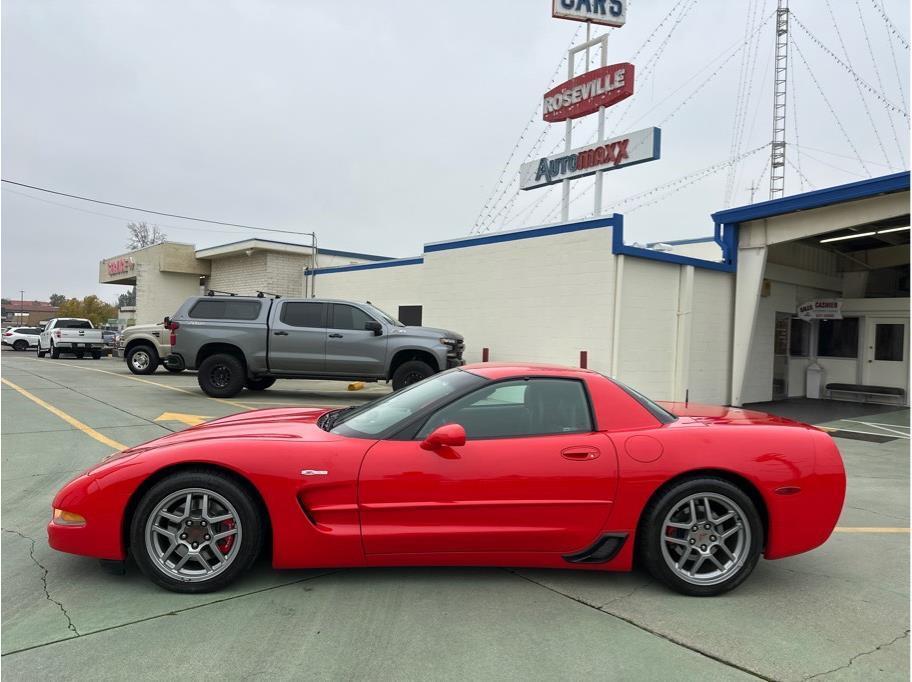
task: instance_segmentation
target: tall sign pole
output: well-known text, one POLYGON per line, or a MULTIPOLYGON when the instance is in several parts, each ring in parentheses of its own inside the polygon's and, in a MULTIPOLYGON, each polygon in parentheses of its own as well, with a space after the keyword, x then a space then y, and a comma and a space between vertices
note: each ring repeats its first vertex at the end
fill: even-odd
POLYGON ((789 15, 788 0, 778 0, 775 29, 776 35, 774 66, 773 125, 773 136, 771 144, 770 191, 770 199, 775 199, 784 195, 786 152, 785 130, 786 124, 787 75, 788 39, 788 25, 789 15))

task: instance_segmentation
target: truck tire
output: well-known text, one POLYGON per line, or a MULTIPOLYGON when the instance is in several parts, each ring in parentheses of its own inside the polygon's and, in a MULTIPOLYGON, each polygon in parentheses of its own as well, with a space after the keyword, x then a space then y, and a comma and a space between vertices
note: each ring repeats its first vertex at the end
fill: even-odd
POLYGON ((170 373, 174 374, 178 374, 184 371, 184 367, 170 367, 166 365, 165 364, 165 369, 170 373))
POLYGON ((42 350, 41 345, 39 340, 37 347, 37 357, 40 358, 44 358, 48 351, 42 350))
POLYGON ((53 342, 51 342, 50 351, 50 357, 54 359, 56 359, 60 357, 60 352, 53 342))
POLYGON ((102 351, 92 351, 92 358, 96 360, 100 359, 102 356, 102 351))
POLYGON ((79 359, 83 359, 85 355, 85 351, 76 351, 75 354, 76 358, 79 359))
POLYGON ((417 360, 412 360, 403 363, 397 368, 393 375, 392 379, 393 389, 398 390, 404 387, 422 380, 434 374, 433 368, 423 361, 417 360))
POLYGON ((224 398, 230 398, 241 392, 247 380, 244 364, 236 356, 225 353, 213 355, 207 358, 200 364, 198 374, 198 382, 202 390, 211 397, 224 398))
POLYGON ((272 386, 276 382, 276 377, 265 377, 257 379, 248 379, 245 384, 246 388, 253 391, 260 391, 265 390, 272 386))
POLYGON ((130 348, 127 352, 125 357, 128 368, 133 374, 140 375, 148 375, 154 373, 157 367, 159 359, 156 350, 149 345, 139 344, 130 348))

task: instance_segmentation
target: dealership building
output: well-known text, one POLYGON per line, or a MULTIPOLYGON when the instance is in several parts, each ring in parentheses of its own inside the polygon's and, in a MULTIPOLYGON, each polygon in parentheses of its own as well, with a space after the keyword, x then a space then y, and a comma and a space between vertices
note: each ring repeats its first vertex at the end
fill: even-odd
POLYGON ((184 298, 209 288, 253 295, 258 289, 284 295, 366 300, 409 323, 448 328, 466 335, 466 360, 481 361, 485 348, 491 361, 548 362, 577 365, 584 350, 588 366, 616 377, 657 399, 741 405, 800 396, 908 403, 909 342, 909 174, 904 172, 713 213, 710 237, 643 245, 629 244, 621 214, 425 244, 420 255, 401 259, 320 249, 315 268, 310 247, 254 239, 201 250, 185 244, 163 243, 101 262, 101 282, 137 285, 137 321, 155 321, 174 311, 184 298))

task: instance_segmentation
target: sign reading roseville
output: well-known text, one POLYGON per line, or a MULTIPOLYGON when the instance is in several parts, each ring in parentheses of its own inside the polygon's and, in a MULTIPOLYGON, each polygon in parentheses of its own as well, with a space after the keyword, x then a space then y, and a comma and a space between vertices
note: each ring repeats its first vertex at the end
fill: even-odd
POLYGON ((592 145, 522 164, 520 171, 520 190, 527 190, 593 174, 599 171, 606 171, 654 160, 660 158, 661 138, 661 129, 654 127, 650 127, 592 145))
POLYGON ((627 0, 553 0, 552 11, 552 17, 595 23, 615 27, 621 27, 626 23, 627 0))
POLYGON ((838 299, 816 299, 799 305, 797 309, 798 317, 803 320, 826 319, 843 319, 841 311, 842 300, 838 299))
POLYGON ((545 93, 543 107, 543 117, 546 122, 558 122, 581 117, 598 111, 600 107, 609 107, 633 95, 634 77, 634 66, 629 63, 619 63, 593 70, 573 78, 545 93))

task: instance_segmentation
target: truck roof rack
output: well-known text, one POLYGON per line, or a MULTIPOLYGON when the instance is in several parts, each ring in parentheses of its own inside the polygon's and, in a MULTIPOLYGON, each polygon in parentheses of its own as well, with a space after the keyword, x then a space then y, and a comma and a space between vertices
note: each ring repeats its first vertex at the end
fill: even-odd
POLYGON ((237 293, 210 289, 206 292, 206 296, 225 295, 233 297, 238 295, 237 293))
POLYGON ((257 298, 263 298, 266 296, 270 296, 276 299, 280 299, 282 295, 271 292, 257 290, 257 298))

